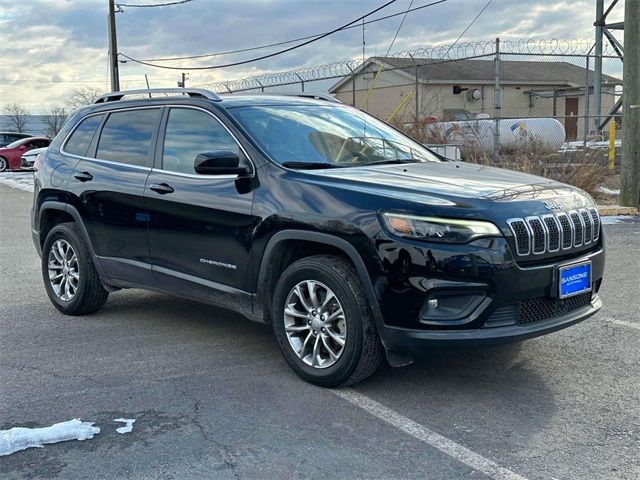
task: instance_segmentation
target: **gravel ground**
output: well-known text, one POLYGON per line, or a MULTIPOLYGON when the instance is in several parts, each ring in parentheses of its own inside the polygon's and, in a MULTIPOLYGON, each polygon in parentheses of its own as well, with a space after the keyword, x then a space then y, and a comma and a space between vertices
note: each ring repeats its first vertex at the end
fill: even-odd
POLYGON ((233 313, 173 297, 140 291, 115 292, 101 311, 88 317, 64 317, 51 306, 42 287, 38 258, 31 242, 29 227, 30 193, 0 184, 0 431, 16 426, 39 427, 76 418, 95 423, 102 431, 92 439, 55 444, 0 457, 0 478, 114 478, 155 479, 374 478, 469 479, 494 478, 561 479, 640 479, 640 298, 639 281, 640 221, 628 218, 607 226, 607 270, 602 294, 605 304, 601 313, 572 328, 514 346, 433 354, 402 370, 385 366, 368 381, 337 393, 301 382, 284 364, 268 327, 250 322, 233 313), (122 435, 115 432, 120 417, 136 419, 132 432, 122 435), (377 402, 378 415, 372 415, 371 401, 377 402))

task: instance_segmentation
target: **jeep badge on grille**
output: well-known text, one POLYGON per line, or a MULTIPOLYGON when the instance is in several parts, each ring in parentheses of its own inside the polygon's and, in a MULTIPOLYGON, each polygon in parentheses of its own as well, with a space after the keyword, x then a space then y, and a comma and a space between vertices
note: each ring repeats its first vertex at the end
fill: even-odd
POLYGON ((545 208, 549 210, 561 210, 563 209, 563 205, 561 203, 557 202, 544 202, 545 208))

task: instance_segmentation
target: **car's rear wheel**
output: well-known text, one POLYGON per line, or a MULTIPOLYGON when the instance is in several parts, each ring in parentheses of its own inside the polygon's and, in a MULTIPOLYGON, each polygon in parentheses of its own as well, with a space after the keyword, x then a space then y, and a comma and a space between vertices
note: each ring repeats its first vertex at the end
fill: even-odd
POLYGON ((284 271, 275 287, 272 317, 274 331, 284 357, 296 373, 309 382, 326 387, 355 383, 368 377, 377 369, 383 358, 383 350, 367 300, 358 277, 351 264, 341 257, 330 255, 318 255, 298 260, 284 271))
POLYGON ((91 313, 97 310, 107 301, 108 293, 101 283, 87 247, 80 231, 75 223, 63 223, 54 227, 47 236, 43 245, 42 268, 42 276, 48 296, 55 307, 62 312, 69 315, 81 315, 91 313))
POLYGON ((3 172, 7 170, 8 168, 8 162, 6 158, 0 156, 0 172, 3 172))

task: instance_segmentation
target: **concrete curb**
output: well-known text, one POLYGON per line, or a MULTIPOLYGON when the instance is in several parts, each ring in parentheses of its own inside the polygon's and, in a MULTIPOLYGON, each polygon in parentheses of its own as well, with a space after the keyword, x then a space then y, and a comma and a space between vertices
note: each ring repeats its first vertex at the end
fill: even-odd
POLYGON ((631 215, 637 215, 638 213, 637 209, 633 207, 627 207, 616 205, 599 205, 597 206, 600 216, 608 216, 631 215))

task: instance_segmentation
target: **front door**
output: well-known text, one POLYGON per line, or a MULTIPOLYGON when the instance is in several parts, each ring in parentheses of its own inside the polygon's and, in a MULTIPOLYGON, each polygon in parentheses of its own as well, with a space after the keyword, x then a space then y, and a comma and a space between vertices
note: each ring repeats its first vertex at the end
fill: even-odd
POLYGON ((251 213, 253 189, 240 188, 241 181, 230 175, 197 175, 194 169, 194 160, 198 154, 206 151, 225 150, 246 155, 235 139, 220 121, 210 112, 194 107, 170 107, 164 114, 164 135, 158 143, 157 168, 153 169, 146 182, 145 202, 149 215, 149 241, 153 272, 159 287, 222 304, 238 301, 237 296, 249 288, 250 264, 248 260, 251 234, 255 221, 251 213))
POLYGON ((569 141, 577 139, 578 114, 578 107, 579 99, 576 97, 567 97, 565 100, 565 126, 566 140, 569 141))

